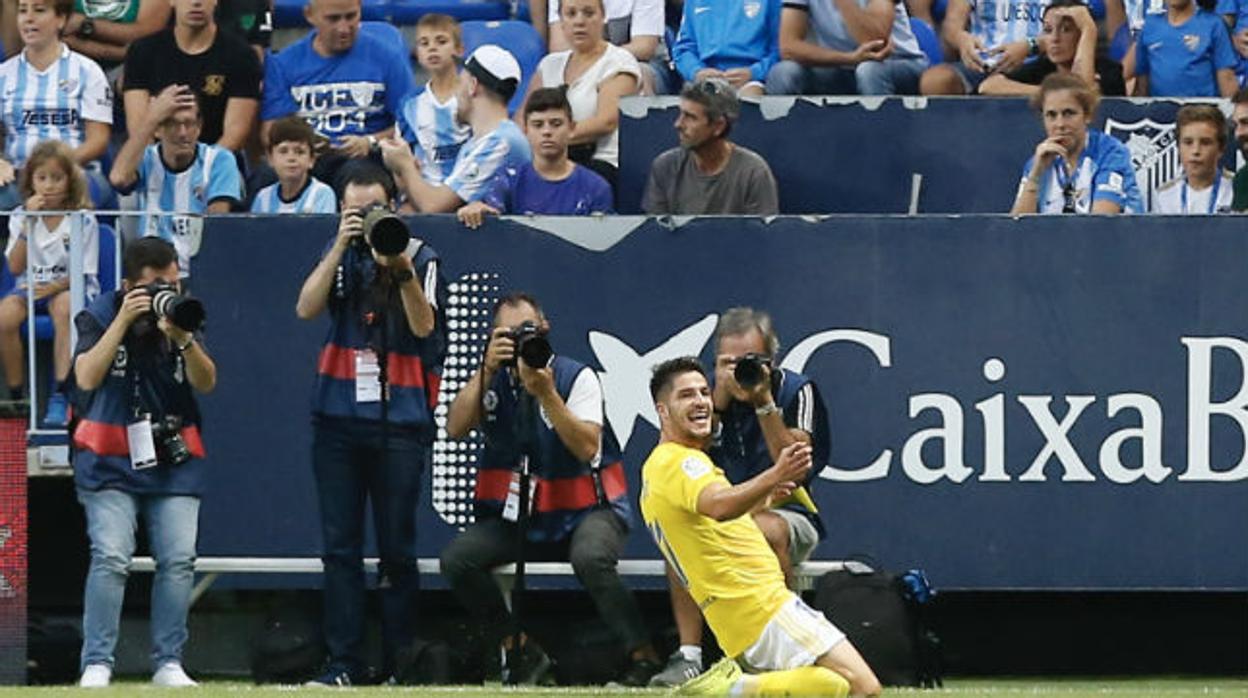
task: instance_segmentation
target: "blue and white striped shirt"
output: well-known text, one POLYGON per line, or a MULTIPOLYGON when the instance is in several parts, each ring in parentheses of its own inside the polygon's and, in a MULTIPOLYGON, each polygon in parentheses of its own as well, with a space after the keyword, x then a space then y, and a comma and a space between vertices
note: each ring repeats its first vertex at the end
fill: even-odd
POLYGON ((256 194, 251 207, 251 212, 272 214, 293 213, 300 214, 337 213, 337 200, 334 190, 328 185, 313 177, 309 176, 306 184, 293 201, 286 201, 281 198, 281 184, 277 183, 264 187, 256 194))
POLYGON ((421 167, 422 177, 431 184, 440 184, 450 173, 463 146, 471 138, 471 127, 456 122, 457 98, 454 94, 444 103, 438 101, 430 83, 403 100, 397 120, 401 135, 411 145, 421 167))
POLYGON ((482 199, 491 189, 491 183, 495 175, 505 167, 519 169, 522 165, 531 162, 531 151, 528 141, 514 122, 504 119, 494 130, 470 141, 460 151, 453 170, 443 183, 458 195, 465 203, 482 199))
POLYGON ((26 60, 25 51, 0 64, 0 106, 5 134, 5 158, 17 168, 23 166, 35 145, 49 139, 59 140, 76 149, 86 137, 84 120, 112 124, 113 95, 102 69, 92 60, 62 45, 61 56, 44 71, 37 70, 26 60))
POLYGON ((1048 0, 969 0, 971 19, 970 33, 980 39, 986 48, 993 48, 1007 43, 1040 37, 1043 27, 1042 17, 1044 8, 1049 4, 1048 0))
POLYGON ((178 172, 169 171, 161 157, 158 142, 147 147, 138 170, 138 179, 129 191, 138 190, 139 210, 143 211, 139 229, 140 236, 158 236, 173 243, 178 252, 181 276, 189 275, 190 258, 198 252, 202 233, 202 216, 210 203, 219 200, 241 201, 241 177, 234 154, 220 146, 198 143, 195 157, 188 167, 178 172))

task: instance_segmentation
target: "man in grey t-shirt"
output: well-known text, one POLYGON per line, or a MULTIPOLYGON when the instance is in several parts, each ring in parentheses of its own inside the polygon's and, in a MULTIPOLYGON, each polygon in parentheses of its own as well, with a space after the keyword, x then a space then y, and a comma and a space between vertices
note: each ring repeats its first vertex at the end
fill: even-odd
POLYGON ((739 104, 734 90, 726 81, 712 78, 687 84, 681 93, 680 112, 675 124, 681 145, 659 155, 653 162, 642 203, 643 210, 649 214, 679 214, 692 215, 711 214, 774 215, 779 213, 776 181, 767 163, 760 155, 729 140, 728 136, 739 111, 739 104))

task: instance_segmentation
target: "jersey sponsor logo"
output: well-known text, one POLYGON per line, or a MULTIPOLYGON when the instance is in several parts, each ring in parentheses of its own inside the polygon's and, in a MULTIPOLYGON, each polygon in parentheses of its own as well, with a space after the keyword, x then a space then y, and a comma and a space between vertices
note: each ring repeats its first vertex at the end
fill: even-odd
POLYGON ((435 146, 432 150, 432 160, 435 162, 453 162, 457 157, 459 152, 463 146, 463 142, 451 144, 435 146))
POLYGON ((688 457, 681 462, 681 469, 685 475, 692 480, 696 480, 710 473, 710 467, 708 463, 696 457, 688 457))
POLYGON ((979 17, 985 22, 1000 22, 1005 23, 1013 21, 1018 21, 1042 23, 1043 10, 1046 3, 1032 2, 1006 2, 985 2, 980 5, 979 17))
POLYGON ((210 74, 204 76, 204 82, 201 91, 206 95, 212 97, 220 96, 224 92, 226 81, 226 76, 222 74, 210 74))
POLYGON ((1174 124, 1159 123, 1150 119, 1126 123, 1110 118, 1105 123, 1105 132, 1124 143, 1130 153, 1132 165, 1146 210, 1150 209, 1156 190, 1179 175, 1180 161, 1174 124))
POLYGON ((1123 178, 1120 173, 1113 172, 1108 175, 1107 180, 1103 188, 1106 191, 1111 193, 1120 194, 1120 195, 1124 193, 1124 183, 1123 178))
POLYGON ((78 112, 74 109, 53 109, 49 110, 27 109, 22 112, 21 123, 26 126, 69 126, 78 123, 78 112))

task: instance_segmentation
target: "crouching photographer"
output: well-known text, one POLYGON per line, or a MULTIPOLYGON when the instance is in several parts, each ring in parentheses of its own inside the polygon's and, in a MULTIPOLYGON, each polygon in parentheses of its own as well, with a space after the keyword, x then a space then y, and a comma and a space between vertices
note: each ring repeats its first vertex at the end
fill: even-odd
POLYGON ((576 576, 589 593, 600 616, 614 632, 626 653, 621 683, 643 686, 659 667, 636 601, 619 578, 616 565, 626 540, 631 511, 620 447, 604 417, 603 391, 595 370, 578 361, 555 353, 546 337, 549 326, 535 297, 518 293, 503 297, 495 307, 492 333, 482 364, 451 404, 446 429, 451 438, 462 438, 475 428, 484 435, 485 449, 478 465, 475 492, 475 523, 452 541, 441 554, 441 570, 456 596, 482 626, 492 652, 496 643, 504 652, 503 681, 510 684, 540 683, 551 668, 551 660, 524 631, 523 593, 515 593, 510 612, 491 576, 493 567, 517 561, 517 590, 522 590, 524 560, 570 561, 576 576))
POLYGON ((180 665, 192 590, 200 498, 205 485, 199 411, 192 391, 211 392, 216 382, 216 367, 195 336, 205 320, 202 304, 178 293, 179 270, 175 248, 160 238, 144 238, 127 245, 124 260, 125 277, 122 290, 101 294, 75 318, 78 337, 72 374, 74 412, 70 425, 76 493, 85 510, 92 554, 85 588, 80 686, 103 687, 110 682, 127 575, 134 549, 137 518, 143 517, 157 567, 153 583, 151 627, 153 683, 165 687, 195 686, 180 665))

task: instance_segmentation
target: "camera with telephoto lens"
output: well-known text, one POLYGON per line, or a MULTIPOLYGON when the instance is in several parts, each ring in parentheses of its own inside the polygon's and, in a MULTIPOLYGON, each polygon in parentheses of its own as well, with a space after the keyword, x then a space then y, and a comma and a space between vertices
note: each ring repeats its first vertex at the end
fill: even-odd
MULTIPOLYGON (((748 353, 738 358, 733 371, 733 375, 737 383, 744 389, 752 389, 765 379, 764 367, 772 368, 771 358, 765 355, 756 353, 748 353)), ((770 374, 775 375, 774 369, 770 374)))
POLYGON ((181 434, 182 419, 175 415, 167 415, 161 419, 152 422, 152 435, 158 461, 173 466, 181 465, 191 459, 192 455, 181 434))
POLYGON ((189 332, 198 332, 203 328, 206 318, 206 312, 203 305, 199 300, 180 294, 176 285, 161 281, 148 284, 145 288, 152 299, 151 307, 154 314, 159 318, 164 318, 180 329, 189 332))
MULTIPOLYGON (((515 344, 515 356, 523 359, 526 365, 532 368, 543 368, 547 367, 553 355, 553 350, 543 330, 534 321, 526 321, 510 329, 505 336, 511 339, 515 344)), ((517 365, 515 357, 507 363, 511 366, 517 365)))
POLYGON ((394 256, 402 253, 407 249, 411 236, 408 226, 385 205, 375 203, 359 210, 358 214, 362 220, 363 234, 360 239, 380 256, 394 256))

